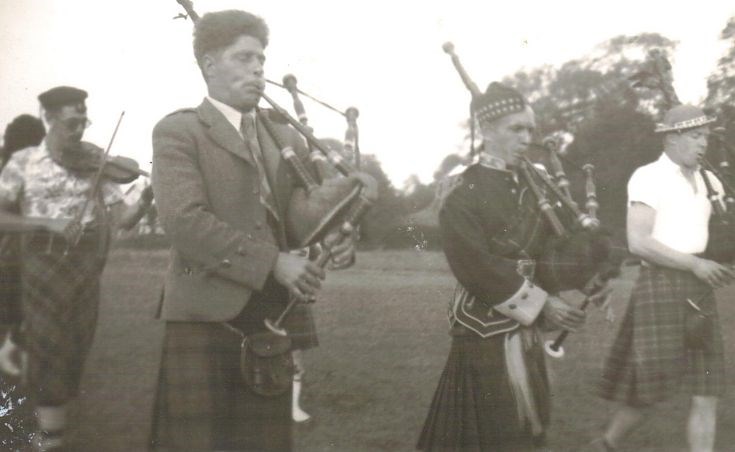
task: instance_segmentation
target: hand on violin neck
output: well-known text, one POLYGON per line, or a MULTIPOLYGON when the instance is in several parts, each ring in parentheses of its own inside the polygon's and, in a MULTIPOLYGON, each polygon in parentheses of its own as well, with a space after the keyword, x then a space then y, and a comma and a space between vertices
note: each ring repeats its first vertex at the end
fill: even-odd
POLYGON ((153 196, 152 186, 147 185, 142 191, 137 201, 131 205, 122 204, 122 206, 113 210, 113 216, 116 226, 121 229, 128 230, 136 225, 146 213, 152 204, 153 196))
POLYGON ((151 185, 146 185, 142 191, 139 200, 139 204, 143 207, 150 206, 154 198, 153 190, 151 185))

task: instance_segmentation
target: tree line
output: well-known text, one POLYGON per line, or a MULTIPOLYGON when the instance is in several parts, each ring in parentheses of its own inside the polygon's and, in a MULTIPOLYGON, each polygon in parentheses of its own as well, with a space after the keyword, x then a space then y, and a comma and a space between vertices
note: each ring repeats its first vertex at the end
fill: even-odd
MULTIPOLYGON (((627 180, 636 168, 659 157, 662 147, 660 139, 653 131, 656 123, 662 118, 666 108, 662 94, 653 89, 634 88, 630 77, 640 71, 650 50, 657 49, 670 59, 678 43, 657 33, 645 33, 633 36, 617 36, 599 45, 588 54, 558 66, 545 66, 516 72, 502 80, 524 94, 536 111, 539 140, 551 133, 560 134, 567 142, 563 160, 573 188, 573 196, 584 206, 584 175, 581 169, 586 162, 594 165, 601 221, 620 242, 624 240, 627 180)), ((422 185, 415 176, 403 191, 393 187, 373 155, 365 159, 365 170, 376 176, 381 186, 381 198, 370 216, 362 226, 363 244, 368 247, 411 247, 422 249, 440 247, 436 216, 441 203, 435 194, 442 191, 442 182, 453 169, 468 162, 468 155, 450 154, 439 166, 431 183, 422 185)), ((719 119, 715 125, 724 129, 724 142, 735 150, 735 17, 730 17, 719 36, 728 46, 707 81, 707 95, 701 106, 719 119)), ((709 160, 716 164, 721 156, 710 148, 709 160)))

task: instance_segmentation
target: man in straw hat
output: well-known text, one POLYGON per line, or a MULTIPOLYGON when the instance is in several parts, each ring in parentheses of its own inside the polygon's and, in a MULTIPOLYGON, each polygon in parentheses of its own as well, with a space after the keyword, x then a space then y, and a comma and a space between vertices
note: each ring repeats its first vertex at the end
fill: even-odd
POLYGON ((106 259, 113 227, 130 228, 141 218, 152 199, 151 190, 145 190, 137 203, 125 207, 120 186, 104 180, 98 190, 92 191, 94 174, 79 171, 68 164, 69 156, 76 155, 85 143, 81 141, 85 130, 89 124, 86 105, 87 91, 67 86, 58 86, 38 95, 48 132, 39 145, 26 147, 13 153, 0 175, 0 208, 7 212, 19 211, 23 216, 42 220, 47 229, 24 234, 22 240, 22 292, 24 345, 28 355, 26 377, 40 432, 33 438, 37 450, 56 450, 62 446, 69 402, 78 396, 83 367, 93 339, 100 297, 100 280, 106 259), (65 224, 80 219, 81 234, 76 244, 67 240, 65 224))
MULTIPOLYGON (((152 447, 160 450, 289 450, 291 446, 291 384, 264 396, 241 368, 242 339, 258 337, 266 330, 265 319, 276 320, 292 296, 304 300, 316 295, 325 276, 322 268, 289 250, 305 246, 300 235, 288 227, 293 199, 304 201, 296 222, 305 235, 320 220, 321 205, 312 205, 273 139, 276 134, 291 146, 302 161, 307 161, 308 150, 293 129, 258 111, 257 106, 264 89, 264 50, 268 43, 268 29, 263 19, 244 11, 231 10, 203 14, 194 31, 194 53, 209 93, 198 107, 176 111, 159 121, 153 132, 153 185, 161 222, 172 244, 171 263, 166 277, 160 312, 166 328, 154 418, 152 447)), ((355 255, 351 236, 332 246, 332 262, 339 267, 350 265, 355 255)), ((335 193, 351 190, 358 181, 354 178, 341 178, 331 186, 335 193)), ((267 368, 263 372, 279 371, 279 375, 294 371, 290 368, 267 368)), ((289 315, 283 325, 288 333, 293 331, 288 322, 298 320, 289 315)), ((309 193, 314 196, 326 189, 324 185, 309 193)))
MULTIPOLYGON (((601 396, 622 402, 601 439, 594 441, 600 450, 614 450, 632 429, 641 423, 646 409, 676 393, 682 392, 692 396, 687 435, 691 451, 712 451, 714 444, 717 397, 724 391, 723 347, 713 289, 731 283, 735 275, 731 268, 701 257, 708 243, 708 225, 712 208, 699 164, 706 151, 709 124, 714 121, 699 108, 681 104, 668 111, 656 130, 663 137, 663 152, 658 160, 636 169, 628 184, 627 238, 630 251, 643 260, 624 319, 604 368, 601 396), (698 341, 686 332, 697 312, 705 314, 709 322, 701 332, 698 341)), ((723 194, 722 184, 708 171, 706 176, 719 196, 723 194)))
POLYGON ((450 315, 452 343, 450 353, 417 445, 420 450, 527 450, 542 443, 549 418, 549 389, 541 338, 537 328, 542 319, 552 326, 573 331, 584 323, 584 312, 551 295, 533 282, 534 265, 551 233, 528 189, 528 182, 520 173, 521 157, 528 151, 535 125, 535 114, 520 93, 499 83, 492 83, 485 93, 473 99, 472 109, 481 131, 484 142, 476 163, 467 168, 445 200, 439 215, 444 252, 458 283, 450 315))

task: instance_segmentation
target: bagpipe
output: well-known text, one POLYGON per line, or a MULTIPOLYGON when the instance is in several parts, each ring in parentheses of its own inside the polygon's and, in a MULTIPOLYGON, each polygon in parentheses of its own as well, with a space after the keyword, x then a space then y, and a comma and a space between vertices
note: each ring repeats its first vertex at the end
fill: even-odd
MULTIPOLYGON (((314 264, 324 269, 330 261, 332 245, 354 234, 362 219, 377 199, 377 184, 368 176, 358 173, 356 168, 337 150, 329 147, 315 137, 308 126, 308 120, 299 98, 294 76, 288 88, 294 99, 294 105, 300 120, 295 119, 264 93, 261 97, 274 109, 270 112, 258 111, 258 118, 263 124, 302 185, 302 189, 294 192, 289 204, 287 214, 287 226, 299 239, 299 248, 317 246, 319 251, 314 264), (272 122, 283 120, 289 124, 305 138, 310 150, 310 159, 319 179, 315 178, 272 122), (344 177, 332 177, 329 165, 344 177), (336 230, 338 234, 331 236, 327 234, 336 230)), ((282 323, 301 300, 293 296, 276 320, 264 320, 267 331, 244 337, 241 356, 241 368, 245 380, 255 392, 265 395, 276 395, 291 389, 290 366, 290 338, 282 323), (283 376, 289 372, 289 379, 283 376)), ((346 116, 348 124, 345 149, 359 150, 357 143, 356 108, 351 114, 346 116)))
MULTIPOLYGON (((700 160, 699 172, 703 180, 712 208, 708 229, 708 243, 702 257, 724 264, 731 264, 735 262, 735 192, 730 160, 735 156, 735 152, 725 140, 723 127, 714 127, 710 134, 714 141, 709 142, 709 153, 700 160), (725 193, 718 193, 711 179, 712 174, 719 182, 725 193), (719 162, 716 166, 709 160, 713 157, 719 162)), ((670 109, 681 104, 673 85, 672 67, 663 52, 657 49, 651 49, 639 72, 630 77, 635 88, 646 88, 661 91, 664 109, 670 109)))
MULTIPOLYGON (((608 280, 619 275, 619 262, 613 258, 611 236, 601 225, 597 215, 599 207, 593 175, 594 166, 588 163, 581 168, 585 175, 585 188, 586 202, 583 211, 572 197, 569 181, 560 157, 561 140, 550 136, 540 144, 534 143, 532 146, 542 151, 551 171, 541 164, 532 161, 526 156, 522 156, 518 169, 519 175, 531 191, 531 208, 521 200, 520 210, 527 218, 518 225, 522 231, 522 223, 533 221, 532 216, 542 216, 553 232, 553 237, 545 241, 536 262, 533 277, 534 282, 548 292, 553 294, 574 289, 580 291, 586 296, 583 307, 604 289, 608 280)), ((443 49, 450 57, 465 86, 474 98, 481 95, 477 85, 470 78, 456 54, 452 43, 445 43, 443 49)), ((566 333, 556 341, 548 341, 545 349, 553 356, 558 356, 566 333), (552 343, 556 350, 549 350, 552 343)), ((470 123, 473 130, 477 127, 473 111, 470 123)), ((522 243, 526 240, 522 238, 516 243, 522 243)))
MULTIPOLYGON (((362 219, 377 199, 377 185, 373 178, 359 172, 356 166, 360 162, 357 124, 358 110, 352 107, 343 112, 321 101, 316 101, 344 116, 347 122, 343 153, 331 148, 313 135, 300 95, 309 96, 298 88, 296 77, 287 74, 282 84, 266 79, 267 83, 283 88, 291 95, 298 119, 294 118, 265 93, 260 96, 272 109, 257 109, 257 117, 280 151, 282 157, 288 164, 299 185, 287 205, 286 226, 289 235, 295 238, 299 248, 319 245, 320 251, 314 263, 324 269, 332 258, 332 246, 353 235, 362 219), (308 163, 299 156, 284 124, 295 129, 306 142, 309 152, 308 163)), ((282 323, 301 300, 292 295, 283 311, 275 320, 265 319, 266 331, 244 337, 241 349, 241 369, 244 380, 257 393, 268 396, 284 393, 291 388, 290 339, 282 323)), ((196 23, 199 19, 190 0, 176 0, 187 13, 176 17, 187 17, 196 23)))
MULTIPOLYGON (((712 208, 712 213, 710 217, 708 228, 708 242, 703 257, 725 264, 732 264, 735 260, 735 190, 731 184, 732 176, 729 172, 729 164, 726 155, 722 159, 718 168, 713 165, 704 157, 701 162, 700 173, 703 179, 712 208), (715 190, 710 179, 710 174, 714 174, 720 182, 724 192, 723 196, 715 190)), ((717 132, 712 133, 718 141, 717 145, 725 154, 728 145, 722 137, 717 137, 717 132)))

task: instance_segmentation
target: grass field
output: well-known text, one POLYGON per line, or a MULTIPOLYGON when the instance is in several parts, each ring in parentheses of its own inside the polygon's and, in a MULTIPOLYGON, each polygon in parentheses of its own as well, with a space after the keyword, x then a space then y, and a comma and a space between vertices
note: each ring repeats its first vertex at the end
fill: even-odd
MULTIPOLYGON (((313 422, 295 427, 296 450, 315 451, 412 451, 449 349, 445 311, 454 283, 441 253, 414 251, 360 253, 358 264, 353 269, 329 274, 325 289, 315 309, 321 347, 305 353, 307 372, 303 406, 314 416, 313 422)), ((83 394, 73 414, 78 426, 71 434, 75 451, 143 451, 146 447, 163 330, 161 324, 153 318, 167 255, 162 252, 117 250, 112 256, 105 273, 99 326, 83 382, 83 394)), ((594 396, 595 381, 617 324, 606 324, 600 311, 591 310, 585 331, 570 336, 566 344, 567 358, 549 362, 553 381, 554 409, 549 443, 553 451, 575 450, 600 433, 613 407, 594 396)), ((627 444, 629 450, 681 450, 685 444, 686 399, 682 398, 663 404, 627 444)), ((719 413, 718 450, 735 450, 735 411, 732 394, 721 401, 719 413)), ((735 323, 734 291, 719 293, 719 304, 726 337, 729 375, 735 375, 732 358, 733 336, 728 327, 735 323)), ((630 267, 616 284, 616 313, 621 314, 636 270, 630 267)))

